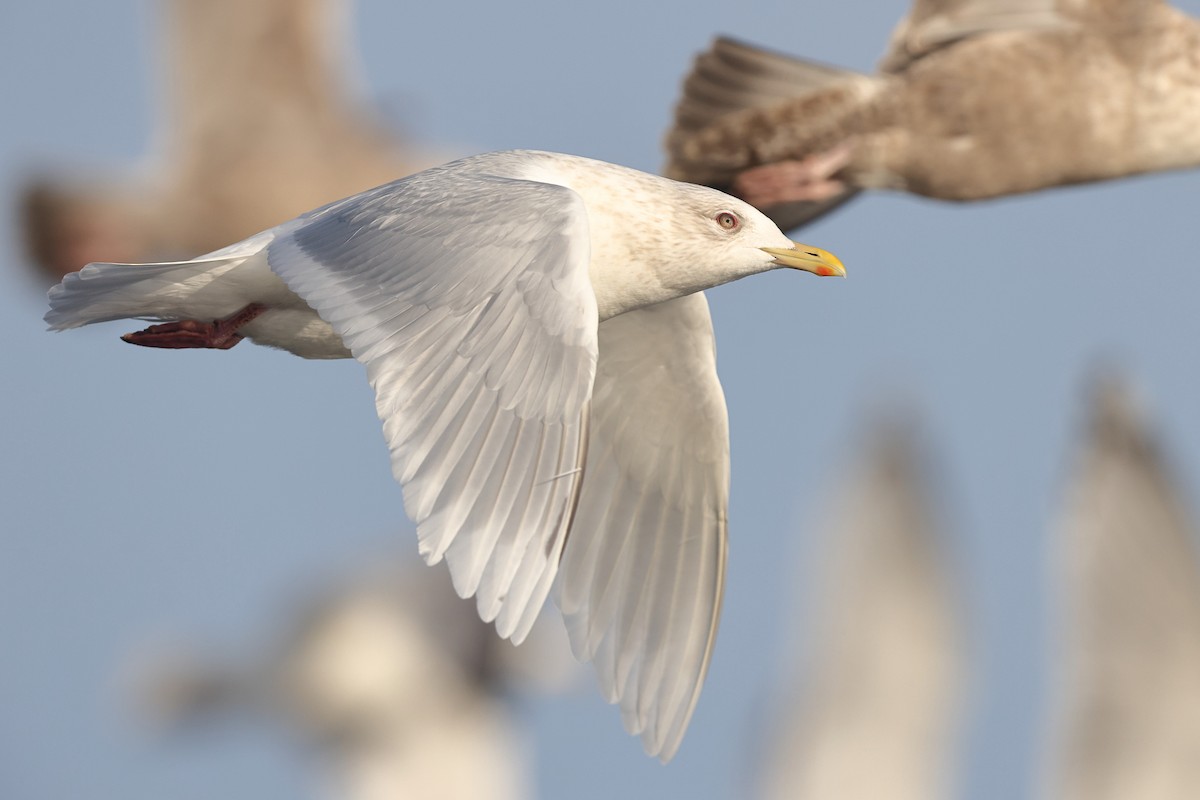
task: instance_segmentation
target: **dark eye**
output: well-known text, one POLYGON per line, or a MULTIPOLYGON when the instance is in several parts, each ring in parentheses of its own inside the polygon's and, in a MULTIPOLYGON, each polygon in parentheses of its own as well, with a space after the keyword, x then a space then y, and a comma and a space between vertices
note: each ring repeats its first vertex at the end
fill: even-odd
POLYGON ((716 214, 714 218, 719 226, 726 230, 733 230, 739 227, 741 222, 738 216, 729 211, 721 211, 716 214))

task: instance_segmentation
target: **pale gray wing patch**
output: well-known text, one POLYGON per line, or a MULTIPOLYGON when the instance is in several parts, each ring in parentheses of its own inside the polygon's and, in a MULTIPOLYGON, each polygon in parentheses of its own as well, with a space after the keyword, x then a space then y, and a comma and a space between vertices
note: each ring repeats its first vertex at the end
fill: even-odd
POLYGON ((443 169, 431 171, 324 208, 269 248, 270 267, 332 326, 357 359, 365 363, 407 511, 417 525, 421 554, 432 564, 445 558, 460 595, 475 595, 482 618, 496 621, 499 634, 521 641, 540 609, 555 574, 575 504, 585 453, 587 406, 595 368, 597 311, 588 275, 588 223, 581 198, 565 187, 480 175, 454 175, 443 169))
POLYGON ((577 658, 594 660, 602 690, 609 702, 620 703, 624 724, 631 733, 641 734, 645 751, 666 760, 675 754, 693 712, 715 640, 725 569, 729 466, 728 431, 724 398, 716 376, 711 323, 702 293, 614 317, 600 325, 600 356, 595 385, 587 467, 573 531, 564 555, 558 594, 577 658))

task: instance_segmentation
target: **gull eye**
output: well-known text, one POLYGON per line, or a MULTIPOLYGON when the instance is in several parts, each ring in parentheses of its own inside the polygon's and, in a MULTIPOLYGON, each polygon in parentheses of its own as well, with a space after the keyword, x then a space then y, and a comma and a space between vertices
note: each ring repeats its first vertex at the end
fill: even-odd
POLYGON ((714 219, 720 227, 726 230, 733 230, 739 227, 741 222, 738 216, 732 212, 728 211, 720 211, 714 217, 714 219))

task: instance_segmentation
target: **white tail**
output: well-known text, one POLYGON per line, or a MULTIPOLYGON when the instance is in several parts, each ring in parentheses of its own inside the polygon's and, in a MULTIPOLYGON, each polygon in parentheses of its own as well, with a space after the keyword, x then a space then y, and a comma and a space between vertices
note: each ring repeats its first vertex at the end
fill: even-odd
POLYGON ((213 279, 244 263, 253 261, 255 277, 270 274, 263 255, 267 244, 276 237, 274 229, 192 260, 141 264, 93 263, 66 277, 49 291, 50 311, 43 317, 52 330, 63 330, 94 323, 129 318, 160 321, 223 316, 246 304, 239 292, 247 282, 227 279, 212 287, 213 279))
POLYGON ((769 51, 724 37, 718 37, 711 48, 697 57, 687 78, 676 111, 673 135, 700 130, 725 115, 749 109, 768 107, 839 85, 863 80, 865 76, 860 73, 769 51))
POLYGON ((178 293, 181 282, 196 274, 202 262, 186 261, 144 264, 90 263, 80 271, 68 275, 49 291, 50 311, 43 317, 52 330, 63 330, 93 323, 126 318, 143 318, 165 319, 156 300, 178 293), (147 307, 156 307, 156 313, 148 314, 147 307))

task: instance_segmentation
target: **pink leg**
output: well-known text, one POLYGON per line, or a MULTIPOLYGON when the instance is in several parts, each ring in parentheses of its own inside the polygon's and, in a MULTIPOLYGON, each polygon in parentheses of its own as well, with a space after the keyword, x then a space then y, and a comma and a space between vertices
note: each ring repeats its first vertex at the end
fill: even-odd
POLYGON ((126 342, 142 346, 176 349, 197 348, 230 349, 242 340, 243 336, 237 332, 239 328, 253 320, 268 309, 264 305, 253 303, 227 317, 207 322, 188 320, 153 325, 144 330, 127 334, 121 337, 126 342))
POLYGON ((849 163, 852 153, 851 144, 842 144, 834 148, 809 156, 801 160, 787 160, 755 167, 739 173, 733 184, 734 193, 756 207, 763 208, 799 201, 823 201, 844 192, 847 187, 843 181, 834 179, 834 175, 849 163))

